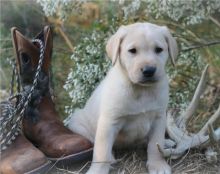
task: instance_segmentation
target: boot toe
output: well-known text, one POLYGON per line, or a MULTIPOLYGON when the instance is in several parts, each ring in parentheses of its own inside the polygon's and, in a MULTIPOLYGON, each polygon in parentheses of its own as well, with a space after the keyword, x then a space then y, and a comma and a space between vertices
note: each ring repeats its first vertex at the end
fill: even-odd
POLYGON ((32 145, 27 139, 20 135, 20 136, 16 138, 15 142, 11 145, 4 151, 3 151, 1 155, 0 166, 0 173, 3 174, 21 174, 35 170, 42 167, 43 166, 48 162, 44 154, 32 145))
POLYGON ((91 145, 90 141, 79 135, 75 134, 67 134, 65 135, 61 135, 56 137, 53 142, 49 145, 50 147, 51 148, 47 147, 47 151, 48 153, 46 155, 51 158, 57 158, 80 153, 89 149, 92 148, 92 143, 91 145), (48 151, 48 149, 50 149, 53 151, 48 151))

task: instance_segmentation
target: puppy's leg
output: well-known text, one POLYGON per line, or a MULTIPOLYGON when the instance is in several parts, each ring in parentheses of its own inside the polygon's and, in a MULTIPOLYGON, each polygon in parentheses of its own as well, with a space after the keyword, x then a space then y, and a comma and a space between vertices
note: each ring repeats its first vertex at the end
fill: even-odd
MULTIPOLYGON (((151 134, 150 137, 148 147, 148 159, 147 166, 150 174, 171 174, 171 169, 170 167, 162 156, 161 156, 160 152, 159 152, 156 144, 158 143, 162 148, 164 145, 166 122, 166 115, 162 115, 158 118, 156 118, 156 119, 152 126, 153 129, 151 134)), ((164 112, 163 114, 165 114, 164 112)))
POLYGON ((107 117, 104 118, 100 117, 97 128, 95 140, 94 148, 92 165, 91 166, 87 173, 88 174, 108 174, 110 168, 110 164, 113 162, 112 149, 113 144, 119 131, 121 126, 117 123, 107 117))
POLYGON ((92 131, 91 127, 87 126, 88 124, 87 125, 86 113, 81 109, 77 109, 71 116, 70 121, 69 119, 68 125, 67 125, 70 130, 83 136, 89 140, 93 143, 94 141, 94 137, 95 133, 92 131))

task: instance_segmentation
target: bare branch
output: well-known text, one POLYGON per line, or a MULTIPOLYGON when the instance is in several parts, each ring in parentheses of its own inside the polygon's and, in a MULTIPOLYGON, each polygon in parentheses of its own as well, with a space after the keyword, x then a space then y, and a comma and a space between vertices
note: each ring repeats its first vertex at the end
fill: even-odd
POLYGON ((217 41, 213 41, 205 43, 198 45, 193 45, 189 47, 183 49, 180 51, 189 51, 195 49, 197 49, 209 46, 220 44, 220 42, 218 39, 217 41))
POLYGON ((211 16, 209 17, 212 22, 215 23, 220 29, 220 22, 216 19, 213 17, 211 16))
POLYGON ((70 40, 63 30, 59 25, 57 28, 59 32, 65 41, 68 46, 73 53, 74 51, 74 47, 71 42, 70 40))

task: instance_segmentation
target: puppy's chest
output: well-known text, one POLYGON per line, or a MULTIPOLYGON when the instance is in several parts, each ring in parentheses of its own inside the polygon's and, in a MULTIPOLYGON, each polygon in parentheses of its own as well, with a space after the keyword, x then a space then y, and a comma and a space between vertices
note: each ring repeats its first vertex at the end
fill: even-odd
POLYGON ((123 126, 120 132, 119 131, 118 139, 117 137, 118 144, 131 144, 135 142, 136 141, 141 142, 139 143, 146 141, 147 139, 148 134, 150 130, 154 120, 156 116, 156 113, 154 112, 145 112, 147 113, 143 113, 136 115, 130 115, 126 116, 123 120, 123 126))
POLYGON ((150 130, 155 119, 157 117, 166 109, 165 106, 165 102, 161 98, 154 94, 148 94, 146 95, 142 94, 141 96, 137 96, 136 98, 132 97, 132 102, 125 103, 124 107, 124 115, 120 118, 123 124, 121 131, 119 133, 117 140, 118 144, 129 144, 129 145, 135 142, 140 142, 146 141, 150 130))
POLYGON ((124 106, 127 113, 124 115, 136 115, 134 116, 141 115, 149 115, 149 113, 156 112, 160 111, 160 110, 164 109, 165 104, 162 98, 157 96, 158 95, 148 95, 144 94, 140 96, 131 97, 133 98, 127 100, 127 105, 126 102, 124 106))

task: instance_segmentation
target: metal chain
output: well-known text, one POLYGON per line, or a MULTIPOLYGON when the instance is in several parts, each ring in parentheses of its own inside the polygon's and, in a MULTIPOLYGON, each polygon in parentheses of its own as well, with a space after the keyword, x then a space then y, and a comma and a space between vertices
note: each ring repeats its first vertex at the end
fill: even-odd
MULTIPOLYGON (((38 82, 38 81, 42 66, 44 57, 44 45, 42 41, 38 39, 35 39, 31 42, 36 43, 40 44, 40 53, 38 65, 36 71, 33 82, 33 84, 28 94, 24 92, 22 93, 17 94, 9 98, 9 100, 1 103, 0 105, 1 109, 1 114, 0 121, 2 124, 0 128, 0 149, 3 150, 7 148, 7 146, 11 144, 12 142, 20 132, 21 130, 20 126, 24 113, 28 106, 38 82), (10 100, 20 95, 21 96, 20 100, 17 106, 15 107, 10 100), (9 127, 11 128, 9 130, 8 126, 9 127)), ((15 72, 16 76, 16 80, 18 84, 16 89, 20 91, 20 82, 18 73, 15 72)), ((11 91, 13 92, 12 88, 11 91)))

